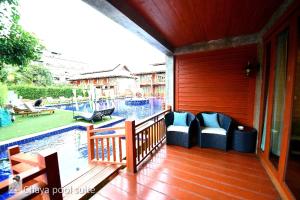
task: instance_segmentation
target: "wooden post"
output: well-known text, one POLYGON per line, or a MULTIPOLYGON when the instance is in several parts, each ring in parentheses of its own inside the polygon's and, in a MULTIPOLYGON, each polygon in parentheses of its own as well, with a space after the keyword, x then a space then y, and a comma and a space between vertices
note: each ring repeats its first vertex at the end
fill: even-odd
POLYGON ((47 186, 49 189, 49 195, 50 199, 61 200, 63 199, 63 196, 61 188, 61 183, 59 169, 58 159, 57 152, 46 152, 48 153, 43 152, 42 158, 43 157, 41 164, 45 166, 46 172, 47 186))
POLYGON ((90 162, 95 158, 94 145, 94 140, 90 139, 94 134, 95 133, 91 130, 94 130, 94 126, 93 125, 89 125, 88 127, 87 125, 87 140, 88 156, 88 161, 90 162))
POLYGON ((125 123, 126 142, 126 161, 127 171, 131 173, 135 173, 137 172, 136 161, 136 148, 135 129, 135 121, 133 120, 126 120, 125 123))
POLYGON ((11 156, 15 155, 19 153, 20 153, 20 149, 18 145, 14 145, 16 146, 12 146, 8 148, 8 155, 10 163, 11 173, 14 174, 15 174, 13 170, 13 166, 19 163, 19 162, 11 160, 11 156))

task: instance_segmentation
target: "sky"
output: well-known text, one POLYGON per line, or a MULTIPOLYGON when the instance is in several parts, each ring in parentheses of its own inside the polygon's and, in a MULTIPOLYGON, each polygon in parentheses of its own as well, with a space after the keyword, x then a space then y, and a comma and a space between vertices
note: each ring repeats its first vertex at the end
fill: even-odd
POLYGON ((49 50, 61 53, 64 57, 92 64, 96 64, 100 68, 105 65, 126 64, 134 68, 147 65, 152 63, 165 62, 165 55, 155 48, 126 29, 105 16, 101 13, 80 0, 20 0, 19 4, 20 8, 20 24, 28 31, 35 34, 49 50))

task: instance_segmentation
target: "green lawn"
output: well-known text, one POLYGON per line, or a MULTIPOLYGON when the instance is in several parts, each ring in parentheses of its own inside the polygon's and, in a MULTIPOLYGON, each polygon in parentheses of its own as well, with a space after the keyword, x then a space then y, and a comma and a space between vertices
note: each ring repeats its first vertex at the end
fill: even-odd
MULTIPOLYGON (((16 120, 12 125, 5 127, 0 127, 0 141, 8 140, 9 139, 44 131, 51 129, 56 128, 74 123, 79 121, 74 120, 72 112, 60 110, 56 110, 54 114, 45 114, 38 116, 16 116, 16 120)), ((104 122, 110 120, 110 118, 105 116, 101 122, 94 123, 99 124, 104 122)))

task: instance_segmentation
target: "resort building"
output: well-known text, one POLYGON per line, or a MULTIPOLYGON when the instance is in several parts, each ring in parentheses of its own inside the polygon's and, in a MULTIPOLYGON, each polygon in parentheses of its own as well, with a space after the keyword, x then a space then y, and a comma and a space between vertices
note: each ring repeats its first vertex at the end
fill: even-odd
POLYGON ((165 63, 157 63, 159 64, 154 64, 144 67, 139 67, 140 71, 133 72, 125 65, 120 64, 116 66, 99 71, 94 71, 90 72, 82 73, 69 79, 70 83, 74 85, 88 85, 92 84, 98 88, 103 90, 104 94, 108 92, 114 96, 120 97, 129 96, 135 96, 136 92, 141 92, 144 97, 165 97, 165 72, 166 68, 165 63))
POLYGON ((153 64, 149 66, 143 68, 139 68, 142 70, 138 72, 134 72, 134 75, 138 77, 137 81, 139 86, 143 92, 145 98, 146 97, 162 97, 162 99, 165 95, 165 74, 166 68, 165 63, 161 63, 157 64, 153 64))
POLYGON ((119 97, 130 97, 134 96, 136 91, 137 91, 136 78, 126 65, 119 64, 100 71, 94 71, 90 72, 82 73, 69 79, 70 83, 74 85, 88 85, 92 84, 102 91, 102 96, 119 97))

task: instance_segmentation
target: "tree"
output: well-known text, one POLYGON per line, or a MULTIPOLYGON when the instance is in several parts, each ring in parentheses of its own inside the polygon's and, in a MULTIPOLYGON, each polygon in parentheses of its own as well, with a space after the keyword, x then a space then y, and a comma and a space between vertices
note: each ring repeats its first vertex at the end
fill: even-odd
POLYGON ((38 39, 33 36, 29 33, 23 30, 23 29, 20 25, 16 24, 14 24, 11 29, 11 33, 10 31, 9 37, 4 37, 0 38, 0 64, 2 65, 7 64, 16 66, 23 67, 27 65, 32 61, 41 59, 40 58, 43 47, 40 44, 38 39))
POLYGON ((0 70, 0 84, 2 81, 2 83, 6 82, 8 74, 8 73, 5 67, 2 67, 0 70))
POLYGON ((3 37, 9 35, 11 27, 15 20, 16 21, 19 19, 17 19, 19 15, 18 16, 17 8, 16 8, 18 4, 17 5, 17 0, 0 0, 0 37, 3 37))
POLYGON ((1 72, 0 75, 0 82, 2 79, 2 82, 9 84, 25 84, 43 86, 48 86, 53 84, 53 78, 51 72, 46 68, 42 65, 34 64, 36 65, 29 65, 23 68, 21 68, 13 66, 8 66, 6 65, 3 71, 3 75, 1 80, 1 72))
POLYGON ((51 72, 47 69, 41 65, 31 65, 21 70, 21 74, 20 79, 21 82, 26 83, 42 86, 49 86, 53 84, 53 78, 51 72))
POLYGON ((0 67, 3 68, 5 64, 12 65, 20 67, 24 67, 28 65, 32 61, 40 59, 42 52, 44 48, 40 43, 38 39, 30 33, 25 31, 19 24, 19 14, 16 8, 17 4, 17 0, 1 0, 0 7, 2 6, 5 8, 4 11, 0 12, 0 32, 2 33, 0 36, 0 67))

